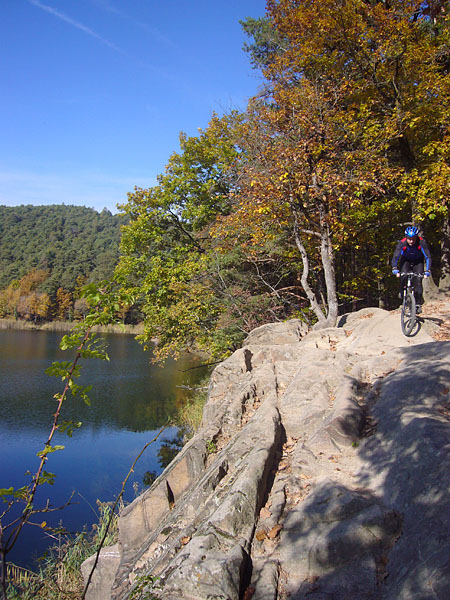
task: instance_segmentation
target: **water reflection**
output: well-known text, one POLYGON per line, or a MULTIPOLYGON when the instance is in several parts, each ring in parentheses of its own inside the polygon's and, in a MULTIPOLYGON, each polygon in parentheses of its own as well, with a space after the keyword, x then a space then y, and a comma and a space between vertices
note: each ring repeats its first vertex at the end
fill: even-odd
MULTIPOLYGON (((163 368, 149 364, 150 357, 130 335, 107 335, 106 340, 111 361, 90 360, 83 363, 82 374, 77 383, 92 386, 90 408, 78 397, 70 397, 63 409, 63 419, 83 422, 82 429, 74 431, 72 439, 59 433, 54 443, 66 445, 65 450, 51 455, 47 467, 57 475, 55 486, 41 490, 41 500, 50 496, 53 507, 63 504, 74 489, 78 503, 57 516, 69 530, 80 530, 83 524, 96 522, 94 510, 97 498, 103 501, 112 499, 119 490, 122 482, 135 457, 161 426, 174 417, 185 396, 182 386, 194 386, 205 373, 199 369, 190 370, 194 359, 187 357, 178 362, 170 361, 163 368)), ((70 354, 59 350, 60 333, 54 332, 0 330, 0 487, 19 486, 25 483, 24 473, 37 467, 36 451, 41 450, 47 438, 56 404, 53 395, 62 390, 61 380, 44 374, 45 369, 55 360, 71 360, 70 354)), ((133 483, 141 488, 148 473, 159 474, 176 451, 181 433, 171 426, 146 452, 137 465, 126 494, 127 501, 133 498, 133 483)), ((30 564, 30 557, 41 552, 48 543, 42 532, 29 528, 11 558, 21 564, 30 564)))
MULTIPOLYGON (((111 360, 109 364, 96 359, 83 362, 82 374, 77 383, 94 386, 90 394, 92 404, 88 408, 80 398, 69 397, 64 409, 64 419, 80 420, 91 425, 95 429, 107 426, 111 428, 133 431, 145 431, 158 428, 176 413, 177 408, 184 397, 183 389, 177 386, 194 385, 201 375, 200 370, 189 370, 193 363, 193 359, 185 358, 177 362, 168 361, 164 368, 149 364, 150 357, 131 336, 121 335, 105 335, 111 360)), ((2 404, 2 427, 39 430, 47 426, 55 402, 52 398, 54 393, 61 390, 61 382, 55 378, 48 377, 44 371, 54 360, 70 360, 70 354, 59 350, 58 346, 61 335, 54 332, 26 331, 0 331, 0 400, 2 404)))

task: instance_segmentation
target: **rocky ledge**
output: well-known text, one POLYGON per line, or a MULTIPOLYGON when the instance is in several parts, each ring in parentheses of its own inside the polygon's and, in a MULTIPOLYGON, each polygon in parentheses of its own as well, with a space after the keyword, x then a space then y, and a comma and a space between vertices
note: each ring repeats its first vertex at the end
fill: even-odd
MULTIPOLYGON (((310 332, 297 320, 260 327, 251 333, 244 346, 214 370, 201 428, 153 485, 122 512, 119 523, 119 543, 103 550, 87 596, 88 600, 208 600, 359 600, 365 599, 402 600, 448 599, 450 586, 449 436, 450 388, 450 303, 447 299, 428 304, 418 334, 408 339, 401 334, 398 310, 390 313, 374 307, 341 317, 338 327, 310 332)), ((82 565, 86 578, 94 562, 93 556, 82 565)))

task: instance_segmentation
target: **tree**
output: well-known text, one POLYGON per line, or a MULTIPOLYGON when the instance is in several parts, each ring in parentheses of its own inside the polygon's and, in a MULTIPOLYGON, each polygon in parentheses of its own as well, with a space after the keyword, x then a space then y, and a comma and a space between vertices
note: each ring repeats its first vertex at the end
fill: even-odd
POLYGON ((55 314, 58 320, 65 320, 73 304, 72 299, 71 293, 59 286, 56 293, 56 309, 55 314))
POLYGON ((20 297, 20 282, 16 280, 11 282, 9 286, 4 290, 0 291, 0 314, 3 316, 17 316, 17 307, 20 297))
POLYGON ((235 236, 228 235, 232 213, 242 185, 242 176, 246 155, 240 147, 242 115, 233 114, 219 118, 214 116, 207 128, 197 137, 187 138, 181 135, 181 153, 172 154, 165 172, 159 179, 159 185, 147 190, 135 189, 124 209, 130 216, 130 225, 124 228, 121 245, 122 256, 115 274, 130 297, 130 303, 138 302, 144 316, 145 333, 140 339, 145 343, 157 338, 156 357, 163 360, 168 354, 176 355, 183 350, 201 350, 216 358, 222 358, 237 348, 252 329, 265 322, 283 319, 291 314, 294 302, 299 300, 299 288, 290 257, 279 237, 268 236, 261 242, 261 251, 257 252, 246 243, 245 232, 249 224, 245 220, 235 221, 235 236))
POLYGON ((436 57, 442 50, 443 39, 437 44, 435 34, 430 35, 427 3, 398 0, 390 3, 347 0, 338 3, 328 0, 319 4, 300 0, 281 0, 268 3, 269 16, 281 39, 287 40, 285 47, 268 62, 263 71, 267 82, 266 92, 254 104, 250 114, 246 151, 249 156, 245 194, 241 194, 240 218, 245 214, 249 223, 254 224, 258 213, 292 231, 303 262, 301 281, 316 316, 323 325, 334 324, 337 313, 335 258, 337 249, 342 253, 352 236, 371 244, 376 261, 372 265, 374 279, 380 280, 387 257, 381 256, 376 245, 366 234, 367 230, 378 231, 377 237, 386 238, 395 224, 418 216, 417 203, 411 202, 419 148, 432 139, 442 123, 433 114, 436 101, 443 102, 443 86, 436 88, 435 98, 428 100, 425 91, 429 81, 442 82, 436 57), (423 115, 430 124, 413 134, 416 122, 423 115), (320 259, 321 275, 316 269, 320 259), (251 154, 247 147, 255 147, 251 154))
POLYGON ((138 302, 144 315, 145 332, 141 338, 145 343, 158 338, 156 356, 163 359, 170 354, 176 355, 181 349, 209 348, 223 308, 215 291, 217 277, 210 271, 212 246, 209 229, 217 216, 227 214, 230 209, 230 195, 237 184, 237 165, 240 159, 239 151, 234 142, 232 131, 241 118, 235 113, 222 118, 213 116, 207 128, 194 137, 180 136, 181 153, 172 153, 164 173, 158 177, 158 185, 147 190, 136 188, 122 208, 130 218, 130 224, 124 228, 121 244, 122 255, 115 276, 122 284, 132 304, 138 302))
POLYGON ((74 316, 76 320, 81 320, 85 318, 89 311, 89 306, 84 297, 82 297, 75 300, 74 305, 74 316))
POLYGON ((33 320, 36 324, 38 320, 45 319, 49 316, 49 312, 51 303, 48 294, 33 291, 26 295, 20 296, 17 308, 17 314, 21 317, 27 320, 33 320))
POLYGON ((294 316, 313 317, 322 326, 334 325, 340 308, 385 301, 391 284, 389 260, 395 238, 405 223, 419 222, 426 230, 431 219, 442 219, 441 234, 449 220, 443 196, 448 184, 447 165, 449 42, 448 3, 411 0, 372 1, 352 0, 313 2, 309 0, 269 0, 267 18, 243 22, 244 29, 255 41, 246 49, 265 77, 265 88, 250 103, 245 115, 215 116, 198 137, 180 136, 181 153, 174 153, 154 189, 136 189, 123 209, 131 220, 121 239, 122 256, 115 274, 129 296, 128 304, 138 303, 145 315, 144 343, 157 337, 159 358, 186 348, 204 348, 219 357, 232 350, 251 328, 263 322, 294 316))
POLYGON ((288 39, 282 39, 279 32, 274 26, 270 19, 266 17, 255 19, 250 17, 239 22, 244 32, 251 38, 253 38, 253 43, 244 43, 243 50, 249 54, 251 63, 254 69, 259 69, 267 67, 274 59, 276 55, 280 54, 288 43, 288 39))
POLYGON ((36 292, 43 282, 45 282, 48 277, 48 271, 41 269, 33 269, 21 278, 19 283, 21 295, 26 295, 32 292, 36 292))

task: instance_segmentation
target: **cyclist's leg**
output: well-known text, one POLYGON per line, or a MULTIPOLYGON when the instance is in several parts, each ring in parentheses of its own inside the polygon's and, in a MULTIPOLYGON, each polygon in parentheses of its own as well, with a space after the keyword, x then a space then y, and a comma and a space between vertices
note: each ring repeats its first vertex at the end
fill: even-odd
POLYGON ((399 262, 399 271, 401 276, 399 280, 399 296, 402 300, 403 303, 403 291, 405 287, 406 283, 406 278, 402 276, 405 273, 410 271, 411 270, 411 266, 409 262, 405 261, 403 257, 402 256, 399 262))
MULTIPOLYGON (((418 315, 421 311, 421 306, 423 303, 423 291, 422 278, 417 276, 414 280, 414 294, 416 302, 417 311, 418 315)), ((414 274, 418 274, 423 275, 424 271, 424 265, 421 261, 419 264, 412 265, 414 274)))

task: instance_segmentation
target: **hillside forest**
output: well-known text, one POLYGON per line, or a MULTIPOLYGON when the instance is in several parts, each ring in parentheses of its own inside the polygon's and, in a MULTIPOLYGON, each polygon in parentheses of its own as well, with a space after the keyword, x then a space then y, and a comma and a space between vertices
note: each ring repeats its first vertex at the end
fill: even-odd
POLYGON ((92 209, 78 206, 54 205, 50 206, 22 206, 14 207, 0 206, 0 317, 13 317, 37 322, 50 319, 69 320, 82 318, 88 308, 85 299, 80 297, 80 289, 87 283, 111 279, 119 256, 120 226, 126 222, 126 218, 111 214, 106 208, 100 213, 92 209))
POLYGON ((392 276, 390 262, 395 245, 409 223, 417 225, 432 249, 434 285, 448 289, 450 273, 449 185, 450 181, 450 6, 444 0, 268 0, 266 17, 240 23, 249 39, 244 48, 260 80, 259 93, 251 98, 245 111, 213 116, 197 136, 180 135, 180 151, 172 153, 156 186, 147 189, 135 188, 121 208, 131 221, 123 229, 120 258, 114 279, 144 314, 145 332, 141 338, 144 344, 157 337, 157 359, 198 347, 219 360, 237 348, 250 330, 263 323, 297 317, 320 327, 334 325, 338 314, 367 306, 398 307, 398 281, 392 276))

